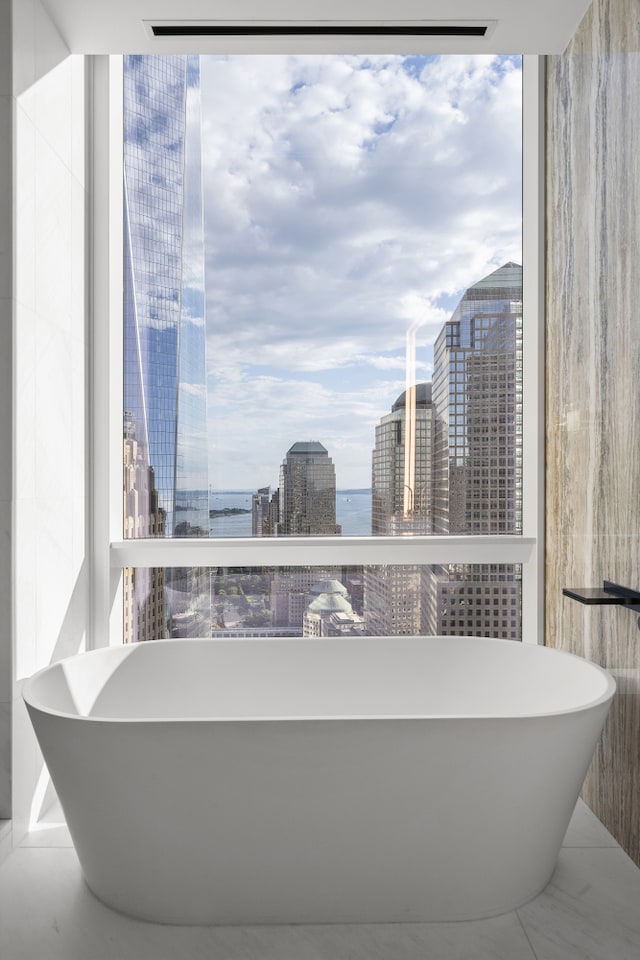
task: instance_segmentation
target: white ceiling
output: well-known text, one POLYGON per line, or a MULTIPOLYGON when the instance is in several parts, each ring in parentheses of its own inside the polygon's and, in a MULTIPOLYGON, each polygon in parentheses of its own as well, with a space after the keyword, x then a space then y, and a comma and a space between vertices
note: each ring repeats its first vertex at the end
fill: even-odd
POLYGON ((385 53, 455 52, 524 53, 560 53, 567 45, 588 7, 591 0, 41 0, 72 53, 102 54, 107 53, 269 52, 312 52, 321 51, 385 53), (283 38, 266 43, 264 39, 224 40, 172 40, 152 38, 144 21, 168 21, 287 22, 322 21, 341 22, 456 21, 494 21, 488 37, 481 39, 358 38, 354 39, 283 38))

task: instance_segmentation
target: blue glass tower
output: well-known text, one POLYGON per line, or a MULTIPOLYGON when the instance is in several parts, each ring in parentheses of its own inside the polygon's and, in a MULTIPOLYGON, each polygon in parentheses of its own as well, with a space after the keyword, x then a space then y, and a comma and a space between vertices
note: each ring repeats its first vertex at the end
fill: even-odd
MULTIPOLYGON (((152 471, 158 508, 166 517, 161 532, 157 523, 138 535, 209 536, 207 448, 206 361, 203 210, 201 177, 200 73, 198 56, 128 56, 124 58, 124 408, 128 434, 136 437, 138 456, 152 471)), ((155 500, 152 491, 140 491, 137 508, 143 515, 155 500)))

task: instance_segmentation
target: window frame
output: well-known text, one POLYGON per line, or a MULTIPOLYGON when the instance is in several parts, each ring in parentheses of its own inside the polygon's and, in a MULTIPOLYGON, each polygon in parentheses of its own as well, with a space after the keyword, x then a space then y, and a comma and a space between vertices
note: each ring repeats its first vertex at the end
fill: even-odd
POLYGON ((523 167, 522 172, 523 298, 523 496, 522 535, 381 537, 233 538, 122 540, 122 265, 123 261, 122 116, 122 56, 91 57, 90 205, 89 304, 91 318, 88 375, 91 434, 89 471, 88 537, 90 548, 91 610, 88 649, 122 643, 122 574, 125 567, 180 566, 353 566, 383 564, 522 563, 522 642, 544 643, 544 100, 544 56, 523 55, 523 167))

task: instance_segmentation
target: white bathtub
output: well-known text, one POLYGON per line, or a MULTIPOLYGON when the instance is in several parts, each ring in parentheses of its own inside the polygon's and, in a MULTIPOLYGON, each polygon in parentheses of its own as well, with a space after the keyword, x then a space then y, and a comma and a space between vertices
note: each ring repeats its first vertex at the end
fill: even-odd
POLYGON ((583 660, 554 650, 507 641, 450 637, 161 641, 92 652, 54 664, 27 681, 23 693, 90 889, 106 904, 137 917, 171 924, 295 923, 460 920, 507 912, 535 896, 547 883, 616 687, 608 673, 583 660))

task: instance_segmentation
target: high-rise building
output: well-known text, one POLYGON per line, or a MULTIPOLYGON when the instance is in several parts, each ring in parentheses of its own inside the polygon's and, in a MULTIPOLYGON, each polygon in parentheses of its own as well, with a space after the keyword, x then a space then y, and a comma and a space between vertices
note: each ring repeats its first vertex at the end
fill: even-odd
POLYGON ((280 483, 279 487, 280 505, 277 533, 284 536, 339 535, 342 530, 336 522, 336 484, 335 467, 325 447, 317 441, 295 442, 287 453, 280 469, 280 483))
MULTIPOLYGON (((336 522, 336 482, 334 465, 325 447, 316 441, 294 443, 287 453, 280 469, 280 486, 272 495, 268 487, 259 489, 252 497, 252 531, 254 536, 308 536, 339 535, 342 529, 336 522)), ((273 629, 302 631, 305 612, 309 603, 311 585, 320 578, 329 582, 339 572, 332 568, 322 571, 315 568, 276 568, 272 574, 270 596, 271 624, 273 629)))
MULTIPOLYGON (((164 510, 159 506, 153 468, 149 466, 137 441, 134 421, 125 412, 124 425, 124 446, 123 469, 124 473, 123 498, 124 538, 164 537, 166 517, 164 510)), ((166 627, 166 585, 164 568, 126 568, 123 572, 123 643, 129 643, 153 639, 164 635, 166 627)))
MULTIPOLYGON (((522 267, 511 261, 470 287, 465 293, 450 320, 444 326, 434 345, 433 402, 434 412, 433 531, 442 534, 494 534, 521 533, 522 520, 522 267)), ((481 564, 432 567, 427 631, 444 634, 482 634, 515 639, 520 636, 521 592, 519 570, 513 566, 481 564)))
MULTIPOLYGON (((147 536, 209 536, 204 298, 204 244, 201 175, 199 60, 198 56, 124 56, 124 405, 136 439, 139 478, 152 469, 158 506, 165 519, 162 528, 148 529, 147 536)), ((193 581, 193 571, 167 570, 167 582, 186 593, 193 581)), ((152 515, 148 485, 137 491, 138 508, 142 516, 152 515)), ((132 520, 125 535, 140 535, 140 524, 132 520)), ((147 602, 142 594, 135 601, 139 605, 147 602)))
POLYGON ((125 56, 124 61, 124 267, 125 409, 132 414, 138 439, 154 472, 160 505, 167 517, 166 536, 173 536, 178 518, 176 512, 188 498, 190 535, 199 527, 208 536, 208 492, 204 299, 204 247, 199 108, 199 58, 195 56, 125 56))
MULTIPOLYGON (((372 534, 377 535, 443 534, 447 535, 520 533, 522 524, 522 267, 510 261, 469 288, 435 341, 433 384, 418 384, 403 393, 377 427, 372 462, 372 534)), ((521 617, 521 587, 519 569, 508 564, 368 567, 364 571, 364 609, 368 632, 378 634, 474 634, 519 638, 521 617)))
POLYGON ((269 486, 258 489, 252 496, 252 537, 263 537, 276 535, 277 527, 279 520, 279 491, 277 490, 272 494, 269 486))
POLYGON ((407 389, 396 399, 389 414, 383 416, 375 430, 375 447, 372 454, 372 535, 401 535, 405 533, 428 534, 432 532, 432 512, 433 418, 431 383, 423 382, 407 389))
MULTIPOLYGON (((430 382, 410 386, 400 395, 375 429, 375 446, 372 456, 372 534, 381 536, 427 534, 432 533, 433 469, 433 409, 430 382)), ((422 632, 424 616, 425 592, 424 585, 425 571, 417 565, 364 567, 364 611, 368 633, 386 635, 416 635, 422 632)))
POLYGON ((469 288, 434 343, 433 401, 435 414, 434 487, 434 532, 450 534, 479 533, 517 533, 521 531, 522 443, 522 266, 509 262, 469 288))

